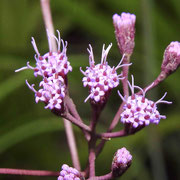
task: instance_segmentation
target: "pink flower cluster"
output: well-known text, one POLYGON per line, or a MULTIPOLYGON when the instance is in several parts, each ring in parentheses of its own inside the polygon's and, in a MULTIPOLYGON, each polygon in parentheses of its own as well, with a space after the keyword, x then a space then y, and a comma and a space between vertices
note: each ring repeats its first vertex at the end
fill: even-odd
POLYGON ((115 29, 116 38, 118 43, 119 49, 120 47, 121 54, 127 54, 131 55, 133 51, 135 44, 134 40, 135 36, 135 26, 136 16, 134 14, 126 13, 123 12, 121 15, 115 14, 113 16, 113 22, 115 29))
POLYGON ((83 178, 79 171, 74 168, 67 166, 69 165, 64 164, 63 166, 62 164, 62 170, 60 171, 60 175, 57 180, 83 180, 83 178))
POLYGON ((122 74, 117 75, 119 74, 115 71, 121 67, 130 65, 131 64, 127 64, 121 65, 123 58, 122 59, 119 64, 115 67, 111 67, 108 65, 107 58, 108 53, 112 45, 111 43, 107 48, 108 49, 105 49, 105 45, 103 45, 101 61, 102 62, 96 65, 95 64, 93 52, 91 45, 90 46, 89 50, 88 48, 89 56, 89 63, 90 67, 86 67, 86 71, 83 71, 80 67, 81 72, 84 74, 83 83, 84 87, 88 86, 90 92, 89 96, 85 99, 85 103, 89 98, 93 101, 97 103, 97 102, 101 102, 107 97, 111 90, 113 88, 117 87, 119 84, 119 80, 122 79, 122 74))
POLYGON ((161 119, 165 119, 166 117, 167 116, 161 115, 157 109, 157 104, 162 103, 172 104, 170 102, 163 100, 167 93, 165 93, 163 97, 157 101, 155 102, 152 101, 145 98, 145 95, 146 91, 152 86, 148 87, 144 92, 139 86, 135 86, 133 76, 132 77, 132 86, 129 82, 129 86, 131 90, 132 94, 132 95, 127 98, 121 97, 123 96, 119 93, 120 96, 125 103, 125 104, 123 108, 124 110, 121 114, 121 122, 125 124, 129 124, 134 128, 145 126, 149 125, 151 123, 158 124, 160 120, 161 119), (143 95, 138 95, 134 94, 134 88, 141 90, 143 95))
POLYGON ((49 47, 50 51, 42 56, 40 54, 36 45, 34 38, 32 38, 32 44, 34 49, 36 53, 35 57, 36 63, 36 67, 29 66, 29 62, 27 62, 27 66, 21 68, 15 71, 17 72, 26 69, 30 69, 34 70, 34 73, 35 77, 39 76, 43 76, 43 80, 38 85, 43 88, 38 90, 38 91, 34 89, 34 84, 30 85, 26 79, 26 82, 28 86, 35 94, 35 99, 36 103, 40 101, 42 101, 46 104, 45 108, 54 109, 58 109, 59 111, 62 107, 62 103, 66 93, 66 77, 68 72, 73 70, 71 66, 66 55, 67 46, 67 42, 61 40, 59 31, 57 31, 58 33, 58 38, 48 33, 48 39, 53 38, 57 41, 58 48, 58 52, 53 52, 52 53, 50 39, 49 42, 49 47), (61 43, 62 45, 62 51, 61 48, 61 43))

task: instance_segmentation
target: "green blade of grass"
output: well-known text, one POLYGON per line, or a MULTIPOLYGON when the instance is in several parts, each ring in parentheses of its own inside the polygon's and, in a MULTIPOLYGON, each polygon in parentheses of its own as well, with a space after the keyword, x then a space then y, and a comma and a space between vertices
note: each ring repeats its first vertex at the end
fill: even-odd
POLYGON ((5 134, 0 136, 0 153, 2 153, 4 152, 13 146, 19 143, 35 136, 39 135, 43 133, 53 132, 56 131, 63 130, 63 125, 60 120, 56 119, 38 119, 40 120, 35 120, 31 122, 26 123, 5 134))

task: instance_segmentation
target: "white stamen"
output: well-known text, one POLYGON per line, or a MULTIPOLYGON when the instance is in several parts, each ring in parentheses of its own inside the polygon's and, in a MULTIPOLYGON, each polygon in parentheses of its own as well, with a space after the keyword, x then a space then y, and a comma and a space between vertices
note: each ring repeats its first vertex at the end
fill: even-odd
POLYGON ((115 68, 116 70, 120 68, 125 66, 129 66, 133 64, 131 63, 127 64, 125 64, 118 66, 115 68))
POLYGON ((31 42, 35 51, 38 56, 40 56, 40 54, 36 45, 35 39, 32 37, 32 41, 31 42))
POLYGON ((80 70, 83 75, 84 73, 84 76, 88 76, 87 75, 82 69, 82 67, 80 67, 80 70))
POLYGON ((87 48, 88 53, 89 51, 89 64, 90 66, 95 64, 93 52, 92 46, 89 44, 89 49, 87 48))
POLYGON ((83 101, 86 102, 87 102, 87 101, 91 96, 93 94, 89 94, 89 96, 83 101))
POLYGON ((101 61, 101 65, 103 62, 105 49, 105 44, 103 44, 102 50, 101 61))
POLYGON ((159 116, 163 119, 166 119, 166 116, 165 115, 161 115, 159 116))
POLYGON ((17 72, 28 69, 30 69, 26 66, 21 68, 20 68, 14 71, 17 72))
POLYGON ((107 56, 109 52, 110 48, 111 50, 112 44, 112 42, 107 48, 105 51, 105 44, 103 44, 102 53, 101 60, 101 64, 103 64, 104 63, 105 65, 107 57, 107 56))
POLYGON ((144 91, 144 94, 143 94, 145 97, 146 92, 154 86, 154 82, 148 86, 144 91))
POLYGON ((115 69, 118 69, 122 63, 124 59, 125 55, 124 53, 119 63, 116 67, 115 69))
MULTIPOLYGON (((117 76, 119 77, 123 75, 124 74, 122 73, 117 76)), ((125 78, 124 76, 123 78, 125 78)))
POLYGON ((61 40, 63 48, 62 47, 62 52, 65 53, 66 53, 67 44, 68 44, 66 40, 64 44, 64 42, 65 41, 61 40))
POLYGON ((58 51, 60 51, 61 40, 60 33, 57 29, 58 37, 58 51))
POLYGON ((29 62, 27 62, 27 66, 20 68, 14 71, 17 72, 28 69, 33 69, 35 68, 31 66, 30 67, 29 62))
POLYGON ((131 93, 134 94, 133 91, 133 89, 129 81, 128 82, 129 88, 131 89, 131 93))
POLYGON ((30 89, 34 92, 37 93, 37 92, 34 88, 35 85, 34 84, 30 85, 27 80, 25 81, 27 85, 29 88, 30 89))
POLYGON ((133 75, 131 75, 132 79, 132 86, 128 80, 128 84, 131 90, 131 93, 134 94, 134 79, 133 75))
POLYGON ((119 77, 118 75, 118 79, 121 80, 125 79, 125 77, 119 77))
POLYGON ((117 91, 119 95, 124 102, 126 102, 126 101, 125 97, 122 96, 119 90, 117 91))
POLYGON ((161 97, 163 98, 160 98, 157 102, 156 100, 155 104, 163 103, 168 104, 172 104, 172 102, 167 101, 163 100, 167 94, 167 92, 165 92, 165 94, 161 97))
POLYGON ((142 90, 143 96, 144 98, 145 96, 145 94, 142 88, 138 86, 134 85, 134 88, 136 88, 140 90, 141 92, 142 90))

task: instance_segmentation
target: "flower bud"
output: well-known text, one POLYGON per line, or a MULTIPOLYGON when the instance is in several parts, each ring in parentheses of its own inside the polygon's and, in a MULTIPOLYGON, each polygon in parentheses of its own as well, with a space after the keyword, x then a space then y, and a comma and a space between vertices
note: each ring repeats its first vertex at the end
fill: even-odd
POLYGON ((163 61, 161 66, 161 70, 165 72, 168 75, 174 72, 180 65, 180 42, 176 41, 172 42, 171 42, 166 49, 164 53, 163 61))
POLYGON ((74 168, 67 166, 69 165, 63 164, 61 169, 62 169, 60 172, 60 174, 57 180, 82 180, 84 179, 80 172, 74 168))
POLYGON ((122 55, 125 54, 131 55, 133 52, 133 51, 135 44, 134 40, 135 36, 135 26, 136 16, 134 14, 126 13, 123 12, 121 15, 115 14, 113 16, 113 22, 115 29, 115 34, 116 38, 120 51, 122 55))
POLYGON ((112 173, 114 178, 121 176, 130 166, 132 161, 132 156, 128 150, 124 147, 120 149, 116 152, 112 162, 112 173))

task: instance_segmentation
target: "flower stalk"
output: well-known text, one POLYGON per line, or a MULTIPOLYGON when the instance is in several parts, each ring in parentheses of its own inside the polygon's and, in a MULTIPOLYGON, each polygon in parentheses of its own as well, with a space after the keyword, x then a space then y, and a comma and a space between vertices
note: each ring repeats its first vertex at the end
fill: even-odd
POLYGON ((35 176, 56 176, 56 178, 59 174, 59 172, 50 171, 38 170, 32 170, 18 169, 4 168, 0 168, 0 174, 4 174, 15 175, 20 175, 35 176))
POLYGON ((89 180, 104 180, 113 179, 121 176, 130 166, 132 162, 132 156, 129 151, 125 148, 118 149, 113 158, 110 173, 100 176, 96 176, 95 163, 96 159, 102 150, 106 142, 112 138, 117 138, 127 136, 134 134, 150 124, 150 123, 157 124, 161 121, 159 120, 167 117, 159 113, 157 105, 161 103, 171 104, 171 102, 163 100, 167 93, 165 93, 160 99, 155 102, 144 97, 148 91, 156 86, 177 69, 180 64, 180 42, 172 42, 166 49, 164 55, 160 73, 156 80, 144 89, 134 84, 134 79, 133 74, 131 84, 128 80, 129 67, 132 63, 129 62, 135 46, 135 26, 136 16, 129 13, 115 14, 113 17, 113 22, 115 29, 115 34, 117 42, 122 58, 117 65, 111 67, 108 63, 107 57, 113 43, 110 43, 106 49, 103 43, 101 59, 99 63, 95 64, 93 49, 90 44, 87 50, 89 54, 89 66, 84 70, 80 68, 81 73, 85 76, 82 78, 83 86, 88 88, 89 93, 84 102, 89 101, 91 106, 92 114, 89 125, 86 125, 79 114, 73 101, 69 95, 69 88, 67 75, 72 69, 67 54, 67 42, 62 40, 59 31, 57 31, 57 38, 54 34, 54 30, 51 13, 50 4, 50 0, 40 0, 41 4, 42 12, 48 39, 49 51, 42 56, 33 37, 31 42, 35 51, 36 66, 32 67, 29 62, 23 67, 15 71, 17 72, 28 69, 33 70, 35 77, 39 76, 43 79, 39 84, 40 89, 38 91, 34 84, 30 84, 26 79, 26 84, 35 95, 35 102, 43 101, 46 110, 50 108, 51 112, 63 119, 69 148, 72 160, 73 167, 69 167, 67 164, 62 165, 60 172, 46 171, 27 170, 0 168, 0 174, 28 175, 35 176, 57 176, 59 180, 84 180, 85 178, 89 180), (119 108, 106 131, 101 133, 96 131, 96 127, 100 120, 100 116, 104 108, 107 103, 113 89, 118 87, 122 82, 123 94, 117 91, 122 101, 119 108), (88 145, 88 161, 86 169, 80 173, 81 168, 75 138, 73 131, 72 124, 80 128, 84 135, 88 145), (125 124, 122 130, 113 131, 119 122, 125 124), (140 90, 136 94, 135 90, 140 90), (100 139, 99 144, 96 142, 100 139), (130 89, 131 95, 129 94, 130 89))

